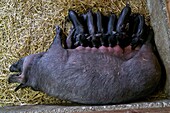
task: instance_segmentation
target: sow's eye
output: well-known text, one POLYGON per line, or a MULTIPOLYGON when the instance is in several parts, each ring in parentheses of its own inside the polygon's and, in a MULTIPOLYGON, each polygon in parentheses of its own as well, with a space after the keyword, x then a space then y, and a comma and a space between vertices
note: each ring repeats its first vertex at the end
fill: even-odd
POLYGON ((22 59, 21 59, 17 62, 11 65, 9 70, 12 72, 22 72, 23 65, 24 59, 23 57, 22 59))

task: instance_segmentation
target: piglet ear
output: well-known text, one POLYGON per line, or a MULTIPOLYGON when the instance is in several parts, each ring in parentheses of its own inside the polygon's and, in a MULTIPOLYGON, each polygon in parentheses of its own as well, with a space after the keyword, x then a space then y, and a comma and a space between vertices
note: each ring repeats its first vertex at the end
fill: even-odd
POLYGON ((62 30, 59 26, 56 26, 56 35, 54 39, 52 44, 51 44, 50 48, 57 48, 55 47, 59 48, 63 48, 62 45, 62 41, 61 40, 65 38, 65 36, 62 30))

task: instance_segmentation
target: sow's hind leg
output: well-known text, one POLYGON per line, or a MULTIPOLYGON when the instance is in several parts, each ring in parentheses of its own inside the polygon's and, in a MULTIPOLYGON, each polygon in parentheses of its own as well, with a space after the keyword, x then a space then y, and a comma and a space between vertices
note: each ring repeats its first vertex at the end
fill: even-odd
POLYGON ((141 98, 146 96, 150 94, 158 87, 158 83, 160 82, 161 74, 161 68, 159 63, 155 55, 154 54, 152 46, 150 41, 153 37, 153 31, 151 28, 150 30, 147 41, 144 43, 138 52, 133 58, 128 60, 123 63, 121 67, 122 67, 120 72, 123 76, 121 77, 122 83, 126 84, 125 89, 128 89, 132 92, 130 93, 127 92, 126 95, 129 99, 129 100, 141 98), (136 95, 131 95, 134 94, 136 95))

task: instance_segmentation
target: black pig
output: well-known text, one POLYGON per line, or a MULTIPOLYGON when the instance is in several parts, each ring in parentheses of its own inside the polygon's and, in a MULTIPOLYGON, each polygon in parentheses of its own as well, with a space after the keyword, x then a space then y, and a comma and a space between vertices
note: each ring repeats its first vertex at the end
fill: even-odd
MULTIPOLYGON (((22 84, 16 89, 24 87, 31 87, 35 90, 42 91, 50 95, 57 97, 61 99, 69 100, 75 102, 87 104, 100 104, 117 103, 121 103, 138 99, 146 96, 154 91, 157 86, 159 82, 161 73, 160 66, 155 55, 154 54, 150 43, 146 42, 136 54, 131 58, 127 60, 122 58, 115 57, 113 54, 100 52, 100 49, 94 52, 90 50, 86 51, 87 50, 69 49, 64 49, 61 45, 62 30, 57 26, 57 33, 55 38, 51 46, 47 52, 26 56, 10 67, 10 71, 18 71, 22 74, 14 74, 9 77, 9 82, 18 82, 22 84)), ((153 33, 152 31, 149 36, 151 37, 153 33)))
MULTIPOLYGON (((113 38, 112 40, 116 41, 115 33, 120 38, 121 31, 122 26, 115 25, 117 17, 111 18, 110 22, 104 22, 110 25, 103 25, 102 16, 103 15, 97 16, 97 25, 92 18, 88 19, 86 27, 90 22, 90 26, 94 27, 96 24, 98 29, 99 27, 103 29, 100 36, 96 35, 97 31, 96 32, 94 28, 93 34, 86 32, 91 28, 87 26, 88 30, 81 31, 80 29, 84 27, 85 23, 82 24, 78 16, 74 11, 70 11, 70 18, 74 26, 72 31, 67 39, 68 49, 62 47, 61 40, 64 36, 63 32, 61 28, 57 26, 55 39, 49 49, 45 52, 30 55, 25 57, 21 59, 17 62, 11 65, 10 70, 12 72, 18 72, 18 74, 14 74, 9 77, 8 81, 11 83, 16 82, 21 83, 15 90, 26 87, 30 87, 34 90, 42 91, 49 95, 54 96, 61 99, 68 100, 74 102, 86 104, 111 104, 123 103, 139 99, 147 96, 155 90, 159 83, 161 76, 161 68, 156 56, 155 56, 153 47, 151 43, 154 33, 152 29, 148 29, 149 33, 146 35, 142 35, 146 32, 137 32, 144 29, 143 26, 145 26, 144 19, 139 17, 139 21, 135 21, 135 27, 131 26, 128 28, 135 28, 139 30, 130 30, 127 28, 123 35, 127 35, 129 41, 133 34, 135 34, 136 38, 139 40, 145 36, 146 42, 142 41, 139 45, 136 41, 132 44, 129 42, 122 42, 120 43, 129 46, 121 46, 116 42, 118 44, 111 44, 115 47, 110 46, 106 47, 102 45, 97 48, 93 47, 83 47, 83 42, 88 42, 87 40, 90 35, 96 36, 97 38, 106 38, 105 41, 109 41, 107 37, 113 38), (73 47, 74 43, 72 39, 76 38, 76 35, 79 35, 83 33, 83 39, 79 38, 82 45, 73 47), (130 36, 125 33, 129 31, 133 31, 135 33, 130 33, 129 32, 130 36), (103 31, 106 31, 108 30, 110 34, 106 33, 105 35, 103 31), (120 30, 114 31, 115 27, 120 30), (114 29, 110 31, 109 27, 110 28, 114 29), (90 21, 94 22, 92 25, 90 21), (135 46, 132 50, 133 44, 135 46), (82 25, 81 27, 77 26, 82 25), (88 34, 87 36, 84 34, 88 34)), ((131 9, 127 12, 126 8, 130 6, 126 6, 122 12, 119 18, 118 23, 128 24, 129 20, 123 17, 127 15, 130 16, 129 12, 131 9)), ((96 42, 97 44, 102 42, 96 42)), ((105 43, 111 43, 110 41, 105 43)))

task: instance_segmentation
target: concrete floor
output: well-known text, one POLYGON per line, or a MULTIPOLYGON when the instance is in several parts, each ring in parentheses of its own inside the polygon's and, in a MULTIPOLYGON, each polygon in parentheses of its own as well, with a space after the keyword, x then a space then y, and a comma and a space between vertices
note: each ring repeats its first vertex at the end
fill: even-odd
POLYGON ((84 106, 86 105, 78 106, 69 106, 51 105, 36 105, 24 106, 20 106, 2 107, 0 109, 0 113, 26 113, 61 113, 86 112, 105 113, 109 113, 113 112, 113 113, 117 112, 120 113, 124 112, 129 113, 149 112, 167 113, 170 112, 170 100, 162 100, 160 101, 150 102, 146 102, 134 103, 128 104, 112 105, 94 106, 84 106))

